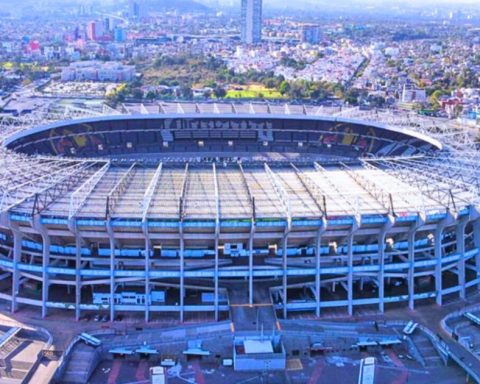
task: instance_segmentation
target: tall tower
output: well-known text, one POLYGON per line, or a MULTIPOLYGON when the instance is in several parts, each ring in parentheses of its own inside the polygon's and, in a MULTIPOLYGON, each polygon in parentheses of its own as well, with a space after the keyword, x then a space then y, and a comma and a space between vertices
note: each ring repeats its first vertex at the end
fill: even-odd
POLYGON ((261 42, 262 36, 262 0, 242 0, 241 13, 241 38, 244 43, 249 44, 255 44, 261 42))
POLYGON ((133 19, 137 19, 140 18, 141 14, 141 6, 139 2, 134 0, 130 0, 129 3, 129 17, 133 19))

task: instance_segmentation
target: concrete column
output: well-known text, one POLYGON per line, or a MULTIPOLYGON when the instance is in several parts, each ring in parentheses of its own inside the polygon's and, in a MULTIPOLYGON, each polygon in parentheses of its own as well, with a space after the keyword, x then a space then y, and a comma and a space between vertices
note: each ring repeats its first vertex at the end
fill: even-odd
MULTIPOLYGON (((253 268, 253 257, 254 249, 253 251, 254 233, 254 228, 252 227, 252 230, 250 235, 249 242, 249 305, 253 305, 253 268)), ((252 222, 252 226, 255 225, 252 222)))
POLYGON ((408 233, 408 264, 409 264, 407 281, 408 287, 408 303, 409 309, 414 310, 415 308, 415 301, 414 297, 415 293, 415 282, 414 278, 415 274, 415 249, 416 229, 411 229, 408 233))
POLYGON ((283 315, 284 319, 286 319, 288 314, 287 306, 288 300, 288 290, 287 286, 288 282, 287 272, 288 268, 287 258, 288 240, 288 235, 285 235, 285 236, 282 243, 282 248, 283 270, 283 299, 284 297, 283 315))
POLYGON ((379 311, 384 314, 384 309, 385 287, 385 244, 386 232, 382 230, 378 238, 378 258, 379 270, 378 275, 379 297, 379 311))
POLYGON ((115 290, 115 271, 116 267, 115 254, 115 243, 113 238, 111 238, 110 241, 110 319, 113 323, 115 315, 115 304, 114 300, 115 290))
POLYGON ((82 245, 80 237, 77 234, 76 239, 76 248, 75 271, 75 317, 76 321, 80 321, 81 312, 80 308, 81 300, 81 287, 82 289, 81 280, 81 249, 82 245))
POLYGON ((348 269, 347 284, 347 288, 348 312, 349 316, 353 316, 353 248, 354 234, 355 233, 351 232, 348 237, 348 269))
POLYGON ((434 256, 436 261, 435 270, 435 280, 436 302, 438 305, 442 305, 443 301, 443 296, 442 292, 443 288, 442 275, 442 258, 443 254, 442 247, 442 236, 444 228, 443 224, 439 224, 435 230, 434 239, 434 256))
POLYGON ((321 232, 319 232, 316 239, 316 243, 315 256, 316 261, 315 276, 315 283, 316 305, 316 317, 320 317, 321 310, 320 306, 321 302, 321 270, 320 272, 321 266, 320 260, 321 252, 321 232))
MULTIPOLYGON (((479 219, 474 222, 473 226, 474 236, 474 244, 476 248, 480 248, 480 219, 479 219)), ((477 286, 477 290, 480 290, 480 252, 476 255, 475 260, 476 274, 476 278, 478 281, 477 286)))
POLYGON ((185 294, 184 279, 184 244, 183 233, 182 231, 180 238, 180 293, 179 295, 180 297, 180 322, 184 322, 184 298, 185 294))
POLYGON ((13 261, 12 284, 11 307, 12 313, 16 312, 17 308, 17 298, 19 291, 19 285, 20 275, 18 265, 21 261, 22 243, 23 238, 23 234, 18 230, 14 230, 13 233, 14 242, 13 255, 13 261))
POLYGON ((456 227, 456 251, 460 256, 457 266, 458 270, 458 283, 460 287, 459 296, 463 301, 466 296, 465 281, 466 283, 465 274, 465 230, 468 220, 461 220, 456 227))
POLYGON ((218 249, 219 247, 219 243, 218 234, 215 239, 215 256, 214 277, 214 303, 215 321, 219 321, 219 275, 218 277, 219 271, 219 253, 218 249))
POLYGON ((43 245, 42 254, 42 318, 45 318, 47 315, 47 305, 49 294, 49 275, 48 270, 50 259, 50 238, 45 232, 42 236, 42 247, 43 245))
MULTIPOLYGON (((475 244, 475 248, 480 248, 480 219, 479 219, 473 222, 473 243, 475 244)), ((475 257, 475 269, 477 272, 476 278, 478 282, 477 285, 477 290, 480 290, 480 251, 475 257)))
POLYGON ((148 236, 146 236, 145 241, 145 288, 144 286, 145 294, 145 322, 148 323, 150 318, 150 250, 151 252, 150 246, 150 242, 148 236))

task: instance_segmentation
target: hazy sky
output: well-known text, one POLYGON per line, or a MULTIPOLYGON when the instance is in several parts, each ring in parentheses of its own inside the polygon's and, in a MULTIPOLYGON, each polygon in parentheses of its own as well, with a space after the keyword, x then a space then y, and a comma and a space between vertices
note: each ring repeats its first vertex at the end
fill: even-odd
MULTIPOLYGON (((307 9, 305 10, 313 9, 318 11, 322 8, 331 9, 345 8, 351 5, 357 8, 376 6, 396 6, 401 7, 406 5, 410 8, 439 7, 460 8, 463 6, 468 7, 477 6, 480 10, 480 0, 332 0, 263 0, 266 7, 271 8, 287 8, 307 9)), ((195 1, 206 4, 210 6, 221 5, 233 7, 240 6, 241 0, 195 0, 195 1)))

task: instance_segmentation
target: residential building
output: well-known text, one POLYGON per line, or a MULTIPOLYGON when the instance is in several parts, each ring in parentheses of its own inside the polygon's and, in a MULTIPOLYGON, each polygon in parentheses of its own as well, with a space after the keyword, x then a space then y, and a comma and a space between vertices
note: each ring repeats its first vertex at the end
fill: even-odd
POLYGON ((262 36, 262 0, 242 0, 241 7, 241 38, 243 43, 250 44, 255 44, 261 42, 262 36))

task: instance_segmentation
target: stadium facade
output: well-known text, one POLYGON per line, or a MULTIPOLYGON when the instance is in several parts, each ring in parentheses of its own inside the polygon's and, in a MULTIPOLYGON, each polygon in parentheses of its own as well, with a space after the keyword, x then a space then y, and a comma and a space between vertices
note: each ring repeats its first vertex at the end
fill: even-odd
POLYGON ((182 104, 159 106, 124 106, 122 113, 63 113, 61 117, 44 114, 38 120, 21 118, 3 121, 0 238, 1 299, 9 301, 13 312, 23 305, 40 307, 43 317, 51 310, 70 310, 78 320, 85 311, 107 311, 113 320, 118 312, 142 312, 148 322, 166 312, 177 313, 182 321, 191 312, 209 312, 217 319, 229 310, 231 286, 243 283, 244 305, 254 304, 255 289, 267 287, 273 306, 287 318, 289 312, 302 311, 320 315, 331 308, 344 308, 350 315, 359 307, 374 307, 383 312, 389 306, 403 302, 412 310, 419 301, 435 300, 440 306, 448 295, 462 298, 480 287, 480 223, 478 211, 478 159, 467 130, 449 123, 398 114, 354 110, 329 112, 312 107, 297 106, 182 104))

